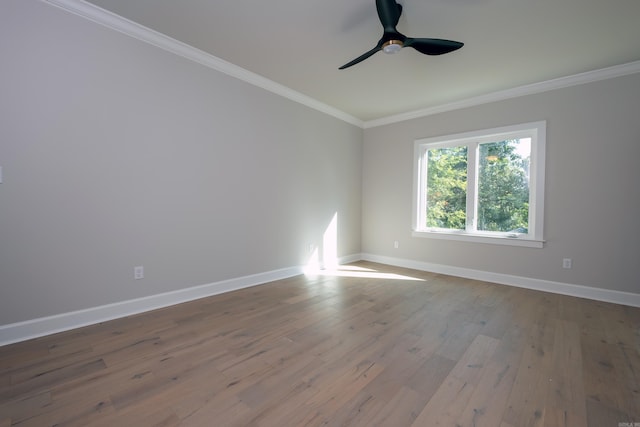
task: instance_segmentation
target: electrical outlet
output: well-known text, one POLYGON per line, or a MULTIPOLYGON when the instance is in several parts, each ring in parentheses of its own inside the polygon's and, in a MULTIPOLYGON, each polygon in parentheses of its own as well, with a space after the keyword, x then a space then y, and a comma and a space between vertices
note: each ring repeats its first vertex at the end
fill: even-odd
POLYGON ((397 241, 394 241, 394 248, 397 249, 399 248, 399 241, 395 240, 397 241))
POLYGON ((563 261, 562 265, 564 269, 571 269, 572 267, 572 259, 568 258, 564 258, 563 261))
POLYGON ((144 267, 142 266, 138 266, 134 267, 134 278, 135 280, 139 280, 144 278, 144 267))

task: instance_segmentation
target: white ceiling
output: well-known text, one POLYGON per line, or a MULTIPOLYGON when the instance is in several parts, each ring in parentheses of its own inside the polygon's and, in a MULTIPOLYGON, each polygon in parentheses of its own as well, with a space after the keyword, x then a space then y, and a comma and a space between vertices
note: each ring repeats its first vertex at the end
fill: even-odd
POLYGON ((466 43, 462 49, 442 56, 426 56, 408 47, 395 55, 378 54, 344 71, 337 68, 373 47, 382 34, 374 0, 96 0, 89 0, 93 4, 206 52, 337 109, 364 122, 460 101, 522 86, 640 60, 640 0, 399 0, 405 9, 398 25, 399 31, 410 37, 430 37, 456 40, 466 43))

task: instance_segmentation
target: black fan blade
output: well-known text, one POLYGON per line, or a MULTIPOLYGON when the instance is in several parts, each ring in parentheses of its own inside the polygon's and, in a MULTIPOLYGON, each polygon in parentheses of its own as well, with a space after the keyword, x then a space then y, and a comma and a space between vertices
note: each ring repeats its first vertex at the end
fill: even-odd
POLYGON ((427 38, 407 38, 404 42, 404 47, 412 47, 422 53, 428 55, 439 55, 448 53, 461 48, 464 44, 460 42, 448 40, 427 38))
POLYGON ((385 31, 390 31, 394 32, 400 18, 402 10, 402 6, 394 0, 376 0, 376 5, 379 18, 383 27, 385 31))
POLYGON ((377 46, 355 59, 344 65, 338 68, 341 70, 352 66, 368 58, 379 51, 382 50, 382 47, 380 43, 377 46))
POLYGON ((384 33, 382 37, 374 48, 357 58, 338 68, 341 70, 352 66, 368 58, 377 52, 384 49, 386 53, 393 53, 397 51, 399 47, 411 47, 424 54, 431 55, 439 55, 451 52, 461 48, 463 43, 455 41, 441 39, 421 38, 409 38, 397 31, 396 27, 402 14, 403 7, 394 0, 376 0, 376 6, 378 15, 381 23, 384 29, 384 33))

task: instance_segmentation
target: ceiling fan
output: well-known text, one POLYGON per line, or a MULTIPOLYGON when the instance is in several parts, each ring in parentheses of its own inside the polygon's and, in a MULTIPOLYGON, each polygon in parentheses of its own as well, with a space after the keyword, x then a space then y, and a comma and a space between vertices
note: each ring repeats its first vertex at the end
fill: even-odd
POLYGON ((399 21, 402 11, 402 5, 398 4, 395 0, 376 0, 376 6, 379 18, 384 29, 384 34, 375 47, 357 58, 340 67, 341 70, 352 66, 368 58, 379 51, 383 51, 390 54, 395 53, 406 47, 411 47, 426 55, 439 55, 451 52, 462 47, 463 43, 455 41, 429 38, 409 38, 397 31, 396 27, 399 21))

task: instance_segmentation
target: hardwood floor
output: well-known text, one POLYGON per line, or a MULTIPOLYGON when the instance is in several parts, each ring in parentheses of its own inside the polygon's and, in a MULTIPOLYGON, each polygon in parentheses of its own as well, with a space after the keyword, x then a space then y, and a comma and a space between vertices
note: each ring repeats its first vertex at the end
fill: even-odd
POLYGON ((300 276, 0 348, 0 426, 248 426, 478 426, 501 427, 543 426, 618 427, 640 422, 640 309, 363 262, 344 267, 340 275, 300 276))

